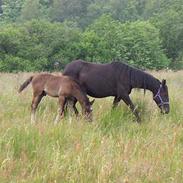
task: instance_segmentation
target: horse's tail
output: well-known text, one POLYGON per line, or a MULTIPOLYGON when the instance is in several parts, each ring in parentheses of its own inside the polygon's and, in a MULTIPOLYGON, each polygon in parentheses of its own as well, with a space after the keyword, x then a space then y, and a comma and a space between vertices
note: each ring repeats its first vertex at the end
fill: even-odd
POLYGON ((18 91, 19 93, 23 91, 31 82, 33 78, 33 76, 30 76, 20 87, 18 91))

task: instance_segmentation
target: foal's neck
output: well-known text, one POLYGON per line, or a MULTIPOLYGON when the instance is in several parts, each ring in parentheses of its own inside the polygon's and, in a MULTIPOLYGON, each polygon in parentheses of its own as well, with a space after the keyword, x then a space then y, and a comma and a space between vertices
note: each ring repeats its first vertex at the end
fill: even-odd
POLYGON ((74 94, 74 96, 78 101, 84 110, 85 107, 86 109, 87 104, 88 106, 89 100, 87 97, 81 90, 77 89, 76 90, 74 94))

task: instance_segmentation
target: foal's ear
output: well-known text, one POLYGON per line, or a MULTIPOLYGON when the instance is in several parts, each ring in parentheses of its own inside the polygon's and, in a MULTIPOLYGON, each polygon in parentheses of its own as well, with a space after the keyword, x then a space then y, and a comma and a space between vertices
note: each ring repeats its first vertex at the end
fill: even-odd
POLYGON ((164 78, 162 81, 162 86, 165 86, 166 84, 166 80, 164 78))
POLYGON ((91 102, 90 100, 90 105, 94 105, 93 104, 95 100, 94 98, 91 102))

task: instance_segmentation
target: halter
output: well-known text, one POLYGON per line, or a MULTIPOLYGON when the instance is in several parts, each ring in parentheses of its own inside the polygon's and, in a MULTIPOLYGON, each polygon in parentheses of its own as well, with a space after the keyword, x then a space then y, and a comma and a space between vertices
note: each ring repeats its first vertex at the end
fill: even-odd
POLYGON ((161 83, 157 93, 153 98, 154 99, 156 99, 158 97, 161 103, 157 105, 160 106, 161 106, 165 104, 169 104, 169 102, 164 102, 160 94, 160 92, 162 87, 161 83))

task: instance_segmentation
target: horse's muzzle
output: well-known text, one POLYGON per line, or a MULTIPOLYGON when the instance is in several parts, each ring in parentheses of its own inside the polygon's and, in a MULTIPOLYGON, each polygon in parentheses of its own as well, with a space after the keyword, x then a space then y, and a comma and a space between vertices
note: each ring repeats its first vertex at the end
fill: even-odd
POLYGON ((161 109, 161 113, 164 114, 168 114, 170 111, 169 106, 162 106, 161 109))

